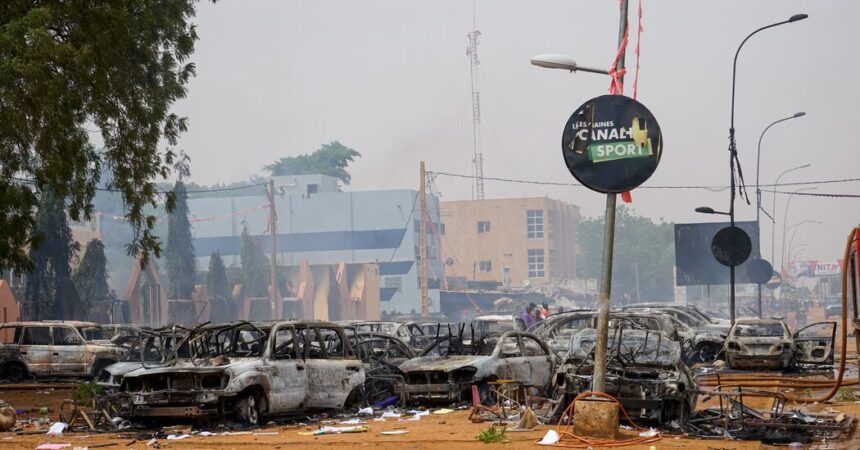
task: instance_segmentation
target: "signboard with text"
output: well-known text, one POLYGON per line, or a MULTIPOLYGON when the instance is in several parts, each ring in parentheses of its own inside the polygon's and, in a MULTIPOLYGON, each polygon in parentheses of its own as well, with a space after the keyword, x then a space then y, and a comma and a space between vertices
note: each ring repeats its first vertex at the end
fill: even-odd
POLYGON ((631 190, 644 182, 652 175, 659 163, 662 152, 662 133, 655 118, 646 107, 634 99, 620 95, 604 95, 592 99, 579 107, 570 117, 566 124, 562 138, 562 149, 565 162, 572 175, 587 188, 603 193, 619 193, 631 190))

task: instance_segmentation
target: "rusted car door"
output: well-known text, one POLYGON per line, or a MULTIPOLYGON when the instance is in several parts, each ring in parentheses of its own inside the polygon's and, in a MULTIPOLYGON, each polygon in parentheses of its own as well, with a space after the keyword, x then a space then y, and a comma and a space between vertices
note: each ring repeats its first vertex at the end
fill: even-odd
POLYGON ((270 339, 270 347, 266 363, 270 369, 271 380, 270 403, 270 411, 276 414, 298 409, 306 399, 307 389, 307 372, 304 360, 299 357, 296 330, 290 325, 278 325, 273 329, 270 339))
POLYGON ((62 326, 52 326, 53 344, 51 349, 52 373, 58 375, 68 375, 81 376, 88 374, 88 361, 92 362, 92 357, 87 358, 85 350, 85 345, 82 339, 74 328, 62 326))
POLYGON ((361 361, 354 357, 351 352, 347 353, 348 345, 342 330, 323 326, 310 326, 304 330, 298 330, 298 335, 303 336, 302 342, 304 346, 303 350, 308 380, 307 384, 308 388, 306 407, 311 408, 341 408, 354 387, 364 382, 364 374, 361 361))
POLYGON ((30 373, 37 376, 47 376, 52 374, 52 346, 51 331, 49 326, 25 326, 23 332, 20 349, 21 356, 27 366, 30 373))
POLYGON ((494 351, 494 355, 497 367, 495 373, 499 379, 513 380, 522 383, 528 383, 531 379, 532 368, 530 360, 524 356, 518 333, 513 332, 509 332, 502 335, 494 351))
POLYGON ((819 322, 807 326, 801 329, 794 334, 794 338, 796 347, 795 354, 795 362, 803 364, 832 364, 834 359, 834 347, 836 322, 819 322))

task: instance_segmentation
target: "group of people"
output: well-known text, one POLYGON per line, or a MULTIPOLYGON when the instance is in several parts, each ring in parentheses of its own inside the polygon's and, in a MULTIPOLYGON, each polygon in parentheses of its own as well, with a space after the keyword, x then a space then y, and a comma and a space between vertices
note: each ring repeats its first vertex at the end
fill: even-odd
POLYGON ((525 325, 525 328, 528 329, 536 323, 544 319, 550 315, 549 307, 547 302, 543 302, 540 306, 534 303, 529 303, 526 307, 525 311, 521 314, 521 319, 525 325))

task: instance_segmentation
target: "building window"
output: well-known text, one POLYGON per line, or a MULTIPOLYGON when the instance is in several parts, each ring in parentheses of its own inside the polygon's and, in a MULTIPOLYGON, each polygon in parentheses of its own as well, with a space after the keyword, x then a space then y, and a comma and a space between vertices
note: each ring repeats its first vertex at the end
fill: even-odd
POLYGON ((541 278, 545 276, 544 249, 540 248, 541 249, 528 249, 528 274, 529 278, 541 278))
POLYGON ((490 222, 488 221, 480 221, 478 222, 477 223, 477 231, 479 234, 484 233, 488 233, 490 230, 490 222))
POLYGON ((445 235, 446 234, 446 230, 445 225, 444 223, 440 223, 440 233, 441 235, 445 235))
POLYGON ((319 192, 319 185, 317 184, 307 184, 306 187, 308 197, 312 194, 315 194, 319 192))
POLYGON ((383 277, 383 288, 393 288, 398 292, 402 292, 402 277, 396 276, 392 276, 388 277, 383 277))
POLYGON ((527 235, 529 239, 540 239, 544 238, 544 210, 527 210, 527 235))
POLYGON ((479 261, 479 271, 489 273, 487 272, 492 272, 492 261, 479 261))
POLYGON ((556 252, 552 249, 548 249, 548 259, 547 263, 549 266, 549 271, 550 277, 558 277, 559 275, 557 272, 557 265, 556 252))

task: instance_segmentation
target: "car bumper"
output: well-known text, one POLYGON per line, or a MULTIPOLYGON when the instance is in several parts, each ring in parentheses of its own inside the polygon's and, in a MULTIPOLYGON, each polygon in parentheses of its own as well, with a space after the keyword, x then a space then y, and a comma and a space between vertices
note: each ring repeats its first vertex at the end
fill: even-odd
POLYGON ((727 363, 730 368, 737 369, 774 369, 787 368, 790 364, 790 357, 785 355, 727 355, 727 363))
POLYGON ((455 401, 460 399, 464 392, 468 392, 471 383, 463 382, 448 382, 450 383, 426 384, 403 384, 397 387, 397 391, 405 401, 416 400, 438 400, 455 401))

